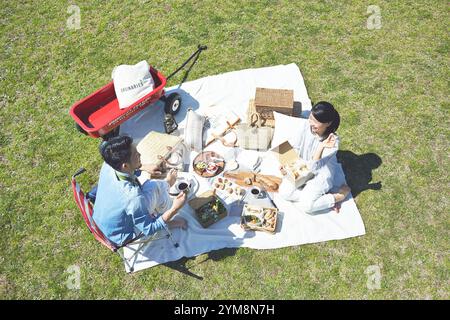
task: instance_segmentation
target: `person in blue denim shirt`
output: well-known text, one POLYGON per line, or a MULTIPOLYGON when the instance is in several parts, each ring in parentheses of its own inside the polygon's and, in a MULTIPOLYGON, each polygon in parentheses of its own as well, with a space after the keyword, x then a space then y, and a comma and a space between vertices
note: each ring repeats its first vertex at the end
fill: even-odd
POLYGON ((94 209, 93 218, 98 227, 109 240, 120 246, 135 238, 137 234, 141 233, 145 236, 151 235, 162 229, 178 227, 186 229, 186 220, 180 217, 173 218, 185 203, 187 194, 181 192, 173 201, 169 196, 169 188, 176 182, 177 170, 171 170, 168 174, 166 180, 155 181, 150 179, 141 185, 137 178, 140 173, 139 168, 151 174, 158 174, 158 166, 149 164, 141 165, 140 155, 135 146, 131 137, 125 136, 118 136, 102 143, 100 147, 100 152, 104 161, 101 169, 94 209))

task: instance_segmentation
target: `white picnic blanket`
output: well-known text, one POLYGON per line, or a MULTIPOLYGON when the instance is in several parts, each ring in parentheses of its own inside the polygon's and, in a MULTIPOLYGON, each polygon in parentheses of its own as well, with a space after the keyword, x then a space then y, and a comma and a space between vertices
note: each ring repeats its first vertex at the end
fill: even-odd
MULTIPOLYGON (((205 229, 197 221, 191 208, 186 204, 179 214, 188 221, 188 230, 172 229, 173 239, 180 244, 177 248, 167 239, 151 242, 134 259, 134 272, 163 263, 177 260, 183 257, 191 257, 222 248, 248 247, 255 249, 271 249, 347 238, 364 235, 365 228, 353 198, 349 197, 342 205, 340 213, 330 211, 314 215, 303 213, 291 203, 282 199, 275 192, 273 199, 280 212, 275 235, 263 232, 244 231, 239 224, 239 216, 231 215, 205 229)), ((187 108, 191 107, 199 113, 211 117, 227 110, 231 110, 245 120, 249 99, 254 98, 256 87, 287 89, 294 89, 294 100, 302 103, 302 113, 305 117, 311 108, 311 102, 308 96, 302 75, 296 63, 262 68, 241 70, 203 78, 185 83, 180 86, 167 88, 167 94, 173 91, 180 93, 183 100, 183 110, 175 117, 182 131, 187 108)), ((163 107, 157 103, 131 118, 121 126, 121 133, 130 134, 137 142, 152 130, 163 132, 163 107)), ((261 166, 261 173, 279 175, 278 164, 266 153, 261 153, 263 160, 261 166)), ((230 151, 218 142, 209 146, 206 150, 213 150, 223 155, 230 151)), ((197 176, 200 193, 209 189, 211 181, 197 176)), ((242 158, 250 159, 258 152, 244 151, 249 153, 242 158)), ((124 256, 129 257, 134 251, 125 248, 124 256)), ((189 158, 193 159, 197 153, 192 152, 189 158)), ((340 178, 345 179, 342 169, 340 178)), ((189 169, 192 173, 192 163, 189 169)), ((127 272, 131 271, 125 266, 127 272)))

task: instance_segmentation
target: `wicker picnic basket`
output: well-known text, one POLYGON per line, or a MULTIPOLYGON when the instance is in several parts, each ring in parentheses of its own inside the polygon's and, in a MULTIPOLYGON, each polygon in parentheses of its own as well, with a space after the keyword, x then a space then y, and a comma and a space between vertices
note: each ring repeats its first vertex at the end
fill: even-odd
POLYGON ((256 88, 255 99, 255 108, 262 118, 274 120, 273 111, 285 114, 291 116, 293 115, 294 105, 294 94, 293 90, 279 89, 260 88, 256 88))

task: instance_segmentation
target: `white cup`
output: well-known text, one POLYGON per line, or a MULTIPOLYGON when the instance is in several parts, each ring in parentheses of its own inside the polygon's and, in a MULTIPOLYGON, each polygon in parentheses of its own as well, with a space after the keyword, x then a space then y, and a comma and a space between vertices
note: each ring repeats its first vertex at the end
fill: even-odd
POLYGON ((176 185, 176 189, 180 192, 185 192, 185 193, 189 192, 190 186, 190 185, 189 181, 185 180, 179 180, 176 185))
POLYGON ((263 193, 261 189, 262 188, 256 187, 258 186, 254 186, 250 189, 250 193, 253 197, 257 198, 261 198, 263 197, 263 193))

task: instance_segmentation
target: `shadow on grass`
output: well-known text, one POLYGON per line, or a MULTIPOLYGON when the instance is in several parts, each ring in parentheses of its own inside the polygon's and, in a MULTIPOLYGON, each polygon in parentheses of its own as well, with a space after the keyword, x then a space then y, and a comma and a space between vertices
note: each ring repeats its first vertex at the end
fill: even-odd
POLYGON ((379 190, 383 187, 381 181, 375 183, 371 183, 372 177, 372 170, 379 167, 382 163, 382 159, 375 153, 370 153, 358 155, 350 151, 337 151, 337 158, 343 168, 347 183, 351 189, 352 194, 355 199, 361 192, 368 190, 379 190))
POLYGON ((199 280, 203 280, 203 277, 196 274, 189 270, 191 268, 198 265, 203 263, 209 260, 219 261, 227 257, 235 255, 238 248, 226 248, 222 249, 216 250, 206 253, 207 257, 201 261, 192 265, 192 266, 188 267, 187 264, 190 261, 195 261, 195 257, 188 258, 184 257, 176 261, 170 262, 163 264, 163 265, 172 269, 180 272, 188 276, 190 276, 199 280))

